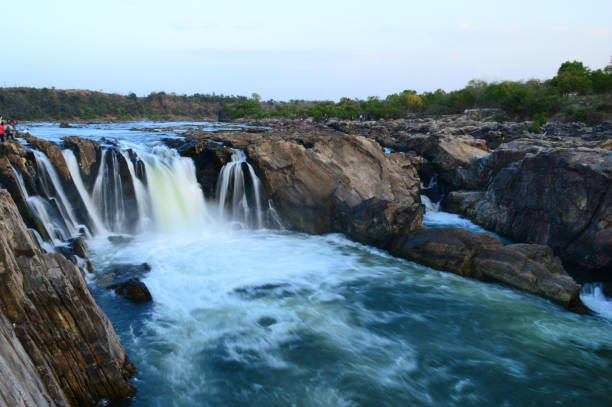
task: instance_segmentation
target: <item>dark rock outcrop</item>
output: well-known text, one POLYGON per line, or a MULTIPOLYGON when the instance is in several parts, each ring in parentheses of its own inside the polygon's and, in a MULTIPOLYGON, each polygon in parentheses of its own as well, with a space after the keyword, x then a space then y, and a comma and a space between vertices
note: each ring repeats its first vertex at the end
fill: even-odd
POLYGON ((6 345, 10 346, 14 356, 9 363, 15 370, 0 364, 2 383, 20 382, 27 387, 27 393, 21 393, 18 386, 1 395, 9 400, 45 400, 45 404, 65 406, 72 405, 92 406, 102 399, 120 399, 133 396, 135 391, 128 379, 135 371, 118 339, 110 322, 94 301, 79 269, 62 255, 52 253, 43 255, 36 241, 27 229, 9 193, 5 190, 0 190, 0 312, 0 327, 6 334, 0 336, 0 355, 7 355, 6 345))
POLYGON ((47 238, 45 230, 38 219, 32 214, 20 185, 20 181, 17 174, 22 174, 25 188, 31 190, 35 188, 34 184, 36 176, 36 167, 29 156, 27 151, 19 141, 13 140, 0 143, 0 188, 5 188, 9 191, 21 214, 27 225, 37 230, 43 238, 47 238))
POLYGON ((517 241, 549 245, 566 261, 600 274, 608 280, 612 275, 612 153, 603 150, 581 149, 554 149, 526 155, 524 159, 500 170, 493 178, 481 201, 472 200, 473 193, 459 192, 450 195, 447 200, 450 208, 465 214, 476 222, 491 230, 517 241))
POLYGON ((153 300, 150 292, 145 284, 136 278, 132 278, 128 280, 120 283, 112 284, 107 287, 108 289, 112 289, 119 295, 125 298, 134 302, 147 302, 153 300))
POLYGON ((482 233, 474 234, 464 229, 446 228, 433 228, 431 229, 421 229, 404 235, 393 244, 389 251, 394 255, 438 269, 481 280, 494 281, 547 298, 567 308, 577 312, 587 312, 579 297, 581 287, 565 271, 559 258, 555 257, 552 250, 546 246, 527 244, 519 244, 504 246, 500 240, 490 234, 482 233))
MULTIPOLYGON (((49 141, 30 136, 25 139, 32 148, 41 152, 48 158, 59 178, 62 187, 67 197, 71 204, 75 209, 74 214, 80 223, 90 226, 92 222, 88 215, 86 207, 77 189, 62 152, 59 146, 49 141)), ((44 175, 39 172, 35 182, 39 183, 48 181, 43 181, 44 175)), ((45 196, 40 192, 44 189, 40 184, 36 189, 37 194, 45 196)))
POLYGON ((484 141, 476 139, 470 136, 428 135, 419 134, 406 139, 404 143, 404 149, 415 151, 419 155, 427 160, 422 173, 424 181, 428 181, 435 174, 438 178, 438 182, 446 189, 454 190, 462 187, 471 180, 473 176, 468 167, 472 161, 485 157, 490 154, 484 141))

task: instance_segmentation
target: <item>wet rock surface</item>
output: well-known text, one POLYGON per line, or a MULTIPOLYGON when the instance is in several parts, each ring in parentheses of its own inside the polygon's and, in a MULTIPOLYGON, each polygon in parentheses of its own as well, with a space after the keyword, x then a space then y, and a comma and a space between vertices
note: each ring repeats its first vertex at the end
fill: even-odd
POLYGON ((108 286, 107 288, 113 290, 122 297, 135 302, 143 302, 152 301, 152 297, 147 287, 144 283, 139 280, 135 278, 130 279, 120 283, 115 283, 108 286))
POLYGON ((82 177, 85 184, 90 190, 93 186, 98 170, 101 161, 102 151, 101 145, 97 141, 73 136, 62 138, 65 147, 73 151, 77 160, 82 177))
POLYGON ((515 123, 497 123, 473 120, 463 114, 437 118, 417 117, 410 119, 370 122, 344 121, 331 121, 326 125, 344 133, 356 134, 377 140, 381 145, 397 151, 414 152, 425 159, 420 169, 421 181, 430 188, 423 191, 435 201, 442 200, 443 208, 465 215, 476 223, 514 241, 549 245, 569 265, 589 270, 595 280, 612 279, 612 246, 610 240, 612 233, 612 204, 610 198, 612 123, 606 122, 591 127, 582 123, 549 123, 538 130, 531 122, 515 123))

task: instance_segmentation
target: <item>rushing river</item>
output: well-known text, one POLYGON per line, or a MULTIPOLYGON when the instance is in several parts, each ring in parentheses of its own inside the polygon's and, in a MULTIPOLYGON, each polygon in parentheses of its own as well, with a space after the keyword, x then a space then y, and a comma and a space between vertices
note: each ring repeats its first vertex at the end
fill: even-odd
MULTIPOLYGON (((64 129, 46 123, 31 129, 33 135, 53 139, 69 134, 95 138, 110 137, 139 151, 147 164, 148 191, 148 218, 130 243, 112 244, 103 232, 90 239, 91 258, 97 273, 89 279, 94 296, 113 323, 130 357, 140 371, 134 380, 139 392, 132 406, 610 406, 612 382, 612 315, 610 303, 594 285, 582 297, 599 313, 594 316, 575 315, 543 299, 493 284, 486 284, 423 267, 351 241, 340 235, 313 236, 276 229, 242 228, 226 219, 214 202, 205 202, 194 188, 191 164, 167 149, 151 147, 160 136, 152 122, 64 129), (113 269, 142 264, 150 264, 151 271, 142 271, 142 278, 155 300, 147 304, 134 304, 103 288, 101 282, 113 269), (169 212, 155 207, 173 205, 167 191, 173 190, 180 196, 169 212), (133 126, 146 130, 129 131, 133 126)), ((431 227, 440 224, 465 227, 465 220, 442 214, 427 217, 431 227)), ((174 129, 165 135, 180 136, 174 129)))

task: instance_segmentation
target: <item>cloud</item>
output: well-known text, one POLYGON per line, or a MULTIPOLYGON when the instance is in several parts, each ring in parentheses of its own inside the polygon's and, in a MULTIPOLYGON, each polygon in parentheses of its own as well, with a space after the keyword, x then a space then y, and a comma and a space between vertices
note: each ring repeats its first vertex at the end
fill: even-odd
POLYGON ((459 29, 469 31, 474 31, 482 29, 480 28, 482 27, 473 24, 467 23, 462 23, 458 25, 458 27, 459 29))
POLYGON ((554 26, 550 28, 554 31, 571 33, 578 35, 585 35, 597 37, 608 36, 612 35, 612 29, 604 27, 581 27, 559 26, 554 26))

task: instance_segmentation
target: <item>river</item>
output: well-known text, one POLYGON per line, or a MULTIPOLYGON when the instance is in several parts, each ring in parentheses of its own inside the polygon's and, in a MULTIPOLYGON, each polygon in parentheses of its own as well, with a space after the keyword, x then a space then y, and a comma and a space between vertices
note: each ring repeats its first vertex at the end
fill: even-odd
MULTIPOLYGON (((60 129, 55 124, 41 123, 29 127, 34 136, 56 141, 66 135, 117 140, 121 149, 133 148, 146 163, 148 181, 141 191, 141 217, 131 242, 110 243, 108 233, 120 233, 121 221, 99 209, 91 209, 104 225, 89 239, 90 257, 97 272, 88 279, 94 296, 113 324, 129 356, 139 370, 134 382, 139 391, 132 406, 556 406, 608 406, 612 379, 612 307, 595 284, 583 293, 582 300, 597 312, 593 317, 573 314, 541 298, 497 285, 465 279, 392 257, 385 252, 353 242, 338 234, 315 236, 288 231, 273 222, 250 222, 244 216, 238 219, 213 200, 205 200, 198 187, 192 162, 159 145, 160 135, 180 137, 180 132, 202 123, 142 123, 87 125, 80 128, 60 129), (146 262, 151 271, 137 271, 155 299, 149 304, 133 304, 104 288, 104 280, 116 269, 139 267, 146 262)), ((457 215, 429 213, 426 223, 479 229, 457 215)), ((102 205, 90 196, 92 208, 102 205)))

